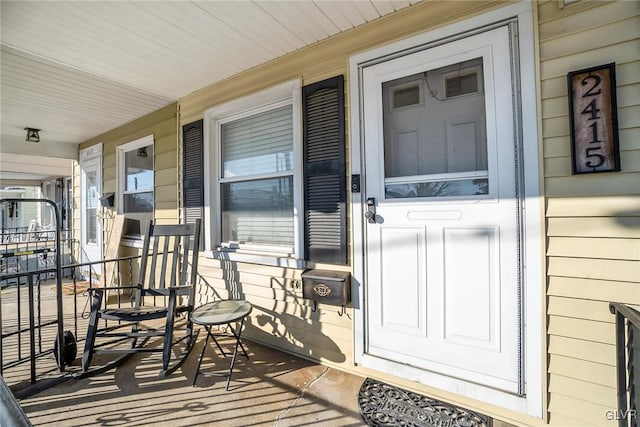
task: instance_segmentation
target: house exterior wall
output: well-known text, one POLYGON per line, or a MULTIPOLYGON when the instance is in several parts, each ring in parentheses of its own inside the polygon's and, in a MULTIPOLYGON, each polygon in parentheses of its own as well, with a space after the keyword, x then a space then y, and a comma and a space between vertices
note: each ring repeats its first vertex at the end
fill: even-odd
MULTIPOLYGON (((245 333, 247 337, 330 364, 335 364, 346 369, 353 368, 353 308, 347 308, 347 315, 339 316, 335 307, 319 305, 315 314, 311 309, 310 303, 303 299, 299 282, 302 270, 217 260, 201 257, 199 270, 206 280, 201 299, 201 303, 216 295, 223 297, 233 296, 246 298, 256 306, 245 333)), ((376 25, 366 25, 246 72, 220 83, 199 91, 180 100, 180 126, 202 118, 205 110, 212 107, 288 80, 301 78, 303 86, 340 74, 347 75, 348 59, 351 54, 442 24, 448 19, 462 15, 472 15, 496 6, 490 2, 434 2, 428 5, 417 5, 392 17, 378 20, 376 25)), ((349 266, 311 265, 307 267, 349 271, 349 266)))
MULTIPOLYGON (((177 183, 178 182, 176 156, 177 144, 177 103, 173 103, 148 115, 135 120, 119 128, 115 129, 93 138, 80 144, 79 149, 83 150, 101 142, 103 143, 102 176, 102 193, 117 192, 116 147, 151 134, 154 135, 154 218, 157 223, 175 223, 178 218, 177 183)), ((73 221, 74 238, 80 241, 80 164, 75 161, 73 169, 74 174, 73 221)), ((111 220, 117 211, 117 207, 104 208, 102 231, 103 235, 103 245, 106 249, 112 225, 111 220)))
MULTIPOLYGON (((0 198, 10 198, 27 199, 40 198, 40 181, 20 180, 3 180, 0 184, 0 198), (11 187, 17 187, 23 189, 20 191, 12 190, 4 191, 11 187)), ((45 205, 38 203, 20 203, 18 218, 6 218, 4 223, 0 226, 9 228, 18 227, 22 227, 27 228, 31 220, 38 221, 38 211, 45 205)))
POLYGON ((550 425, 613 425, 616 420, 607 420, 606 412, 617 408, 615 369, 614 316, 609 313, 608 302, 614 301, 640 308, 640 94, 640 46, 637 39, 640 34, 640 2, 579 2, 559 8, 556 1, 539 3, 540 76, 542 137, 544 146, 544 183, 546 200, 548 283, 547 293, 548 337, 548 410, 550 425), (612 62, 616 63, 618 112, 621 172, 571 176, 571 166, 567 89, 566 76, 568 72, 612 62))
MULTIPOLYGON (((199 262, 199 270, 205 280, 199 302, 204 303, 214 296, 247 298, 255 307, 244 333, 246 337, 316 360, 345 369, 354 370, 353 339, 353 307, 348 307, 345 315, 339 316, 337 307, 319 304, 317 311, 313 313, 311 303, 303 299, 300 284, 300 276, 303 270, 213 259, 203 256, 199 262)), ((341 74, 345 76, 345 91, 348 86, 348 61, 352 54, 401 38, 441 26, 452 20, 475 15, 497 7, 505 2, 457 2, 437 1, 417 5, 371 24, 355 29, 261 66, 199 91, 180 100, 180 127, 202 118, 207 109, 292 79, 300 78, 303 86, 341 74)), ((322 265, 307 263, 307 268, 317 268, 350 271, 350 266, 322 265)), ((349 157, 349 142, 347 142, 347 160, 349 157)), ((207 232, 210 224, 204 224, 207 232)))
MULTIPOLYGON (((546 341, 546 404, 544 421, 528 418, 446 392, 424 388, 409 380, 388 378, 405 387, 427 391, 432 395, 521 425, 612 425, 616 420, 607 420, 606 411, 616 409, 615 358, 613 316, 609 314, 608 302, 616 301, 640 308, 640 96, 639 2, 628 1, 604 2, 581 1, 564 5, 555 0, 537 2, 534 17, 539 39, 539 121, 545 208, 546 254, 547 263, 544 314, 547 320, 546 341), (568 72, 611 62, 616 62, 619 129, 622 171, 612 173, 572 176, 566 76, 568 72)), ((298 77, 304 86, 342 73, 348 81, 348 56, 502 6, 502 2, 465 2, 433 1, 415 6, 258 67, 194 93, 168 107, 82 144, 81 149, 103 141, 103 192, 115 191, 115 147, 153 132, 156 148, 155 218, 161 222, 179 221, 181 154, 179 128, 201 118, 209 108, 298 77)), ((300 269, 212 259, 202 255, 199 268, 202 279, 197 305, 215 298, 246 298, 256 307, 247 322, 246 337, 336 367, 358 373, 380 375, 354 365, 353 307, 340 317, 335 307, 320 305, 314 313, 311 304, 302 298, 300 269)), ((307 267, 350 270, 351 266, 311 265, 307 267)), ((78 179, 74 180, 74 206, 79 206, 78 179)), ((79 230, 79 212, 74 212, 74 230, 79 230)), ((74 166, 74 177, 79 176, 78 165, 74 166)))

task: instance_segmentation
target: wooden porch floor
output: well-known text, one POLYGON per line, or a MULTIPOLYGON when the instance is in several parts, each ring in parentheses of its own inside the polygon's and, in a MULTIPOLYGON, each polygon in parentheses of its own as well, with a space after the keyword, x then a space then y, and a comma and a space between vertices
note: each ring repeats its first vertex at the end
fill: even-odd
MULTIPOLYGON (((72 378, 72 374, 79 372, 83 342, 78 342, 78 357, 68 369, 65 381, 21 400, 20 404, 32 424, 36 426, 201 426, 302 426, 306 425, 347 426, 364 426, 358 410, 357 395, 363 378, 310 362, 247 340, 242 340, 251 359, 238 356, 229 392, 225 390, 226 378, 199 376, 195 388, 192 383, 205 334, 202 329, 194 348, 180 369, 164 379, 157 378, 162 363, 160 353, 148 353, 135 355, 119 367, 105 373, 82 379, 72 378)), ((24 390, 29 384, 29 362, 4 370, 3 378, 14 392, 24 390)), ((53 354, 49 353, 37 359, 38 384, 60 377, 53 354)), ((223 371, 227 369, 231 357, 224 358, 210 342, 202 366, 203 371, 223 371)), ((13 327, 10 323, 17 300, 11 289, 4 289, 2 296, 3 329, 13 327)), ((55 317, 55 295, 50 285, 43 289, 43 316, 55 317)), ((65 330, 72 325, 72 310, 65 309, 74 302, 71 294, 64 294, 65 330)), ((43 348, 51 347, 55 336, 55 326, 43 329, 43 348)), ((17 351, 17 342, 5 338, 3 345, 3 355, 5 359, 17 351)), ((86 321, 79 318, 78 335, 82 339, 86 330, 86 321)), ((28 355, 28 340, 22 338, 22 348, 28 355)), ((82 312, 86 297, 80 297, 78 311, 82 312)), ((221 340, 223 345, 232 346, 232 340, 221 340)), ((21 295, 21 299, 27 298, 26 292, 21 295)))
MULTIPOLYGON (((229 390, 225 390, 225 379, 200 376, 195 388, 191 384, 204 337, 202 332, 196 346, 181 369, 164 379, 157 379, 160 363, 160 354, 136 355, 119 368, 97 376, 78 380, 72 379, 21 401, 20 405, 35 426, 114 426, 119 425, 134 426, 157 425, 287 426, 319 425, 336 426, 364 426, 358 410, 357 397, 362 378, 309 362, 254 343, 244 341, 251 360, 239 356, 229 390)), ((203 369, 226 369, 230 358, 224 359, 210 347, 203 363, 203 369)))

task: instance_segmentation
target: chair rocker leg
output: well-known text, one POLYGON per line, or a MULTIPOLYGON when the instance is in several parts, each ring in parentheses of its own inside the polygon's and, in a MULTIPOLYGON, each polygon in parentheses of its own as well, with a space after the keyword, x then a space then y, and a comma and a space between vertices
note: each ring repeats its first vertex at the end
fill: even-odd
POLYGON ((193 346, 193 324, 191 320, 187 319, 186 330, 186 337, 185 337, 187 344, 185 345, 189 346, 193 346))
POLYGON ((88 371, 93 355, 96 335, 97 323, 98 319, 97 317, 97 313, 92 311, 89 320, 87 335, 85 342, 83 354, 82 359, 82 371, 84 372, 88 371))
MULTIPOLYGON (((169 365, 169 359, 167 362, 167 366, 162 369, 159 374, 159 378, 164 378, 174 372, 182 366, 193 349, 199 334, 199 330, 195 330, 192 334, 191 339, 186 341, 186 345, 180 357, 176 360, 174 364, 169 365)), ((172 345, 168 344, 169 351, 171 351, 172 345)))
POLYGON ((94 351, 95 342, 97 331, 99 318, 98 314, 103 298, 103 291, 96 291, 90 294, 90 313, 87 334, 82 359, 82 371, 86 372, 89 368, 94 351))
POLYGON ((136 336, 140 328, 139 329, 139 325, 137 322, 133 324, 131 328, 131 334, 132 336, 131 341, 131 349, 136 348, 137 344, 137 336, 136 336))
POLYGON ((167 371, 169 367, 170 357, 171 359, 171 350, 173 346, 173 337, 174 315, 172 312, 173 306, 173 302, 170 297, 169 308, 169 313, 167 317, 164 338, 164 343, 162 355, 162 359, 163 367, 160 373, 159 377, 162 378, 168 375, 167 371))
MULTIPOLYGON (((123 363, 135 354, 130 352, 123 355, 101 366, 95 368, 84 370, 80 373, 74 374, 74 379, 81 379, 104 373, 117 367, 123 363)), ((146 338, 144 341, 146 342, 146 338)))
MULTIPOLYGON (((73 375, 73 378, 80 379, 103 373, 115 368, 122 364, 132 356, 135 352, 128 352, 112 360, 101 366, 90 369, 93 354, 100 351, 95 349, 95 340, 98 333, 98 318, 97 313, 92 311, 89 319, 88 330, 82 360, 82 372, 73 375)), ((149 339, 149 337, 145 337, 139 344, 137 338, 133 338, 131 348, 134 349, 138 346, 143 348, 149 339)), ((135 324, 132 328, 132 332, 137 332, 139 327, 135 324)))

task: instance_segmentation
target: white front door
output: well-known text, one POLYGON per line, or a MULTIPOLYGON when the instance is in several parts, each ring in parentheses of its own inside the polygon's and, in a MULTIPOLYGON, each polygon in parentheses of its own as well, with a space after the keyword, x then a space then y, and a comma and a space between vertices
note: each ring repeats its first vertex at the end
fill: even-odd
MULTIPOLYGON (((103 259, 102 244, 102 232, 100 212, 100 200, 102 189, 102 157, 101 143, 88 149, 81 151, 80 156, 81 181, 80 184, 80 222, 81 252, 79 262, 95 262, 103 259)), ((99 275, 101 270, 100 264, 95 264, 92 269, 92 280, 98 279, 94 274, 99 275)), ((88 276, 90 270, 86 269, 82 274, 88 276)))
POLYGON ((368 206, 365 223, 365 353, 378 358, 513 393, 521 393, 521 277, 520 272, 521 244, 519 187, 512 67, 509 29, 505 26, 476 35, 367 66, 362 69, 362 96, 365 200, 368 206))

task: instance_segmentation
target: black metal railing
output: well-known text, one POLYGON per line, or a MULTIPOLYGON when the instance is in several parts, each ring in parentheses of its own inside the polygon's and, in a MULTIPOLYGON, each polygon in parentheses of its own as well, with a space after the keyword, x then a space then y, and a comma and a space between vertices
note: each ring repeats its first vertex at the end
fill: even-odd
POLYGON ((637 371, 640 367, 640 312, 626 305, 618 303, 610 303, 610 312, 615 315, 616 345, 616 363, 618 408, 611 418, 618 420, 619 427, 637 427, 638 423, 640 404, 640 376, 637 371))
MULTIPOLYGON (((84 340, 90 308, 87 289, 91 287, 110 286, 132 286, 137 280, 138 255, 85 263, 77 240, 61 238, 62 231, 56 227, 44 231, 4 230, 0 242, 0 332, 0 374, 14 389, 17 383, 20 389, 15 395, 24 398, 41 390, 40 379, 55 369, 68 378, 69 366, 74 362, 77 349, 76 340, 84 340), (73 356, 68 351, 68 345, 73 345, 73 356), (13 231, 16 235, 11 237, 8 231, 13 231), (72 342, 65 341, 70 334, 72 342)), ((111 290, 104 302, 116 306, 132 303, 130 295, 111 290)), ((59 216, 56 205, 51 201, 44 199, 2 199, 0 202, 17 203, 45 203, 52 207, 59 225, 59 216)), ((49 378, 46 383, 53 385, 49 378)))
MULTIPOLYGON (((53 354, 60 372, 67 372, 70 365, 75 365, 77 343, 84 341, 87 323, 90 312, 90 296, 87 289, 107 286, 104 273, 108 268, 112 268, 112 280, 110 286, 133 286, 137 280, 137 271, 140 255, 135 255, 113 259, 63 265, 61 269, 72 272, 59 286, 52 287, 54 279, 49 276, 50 270, 46 269, 41 270, 0 275, 0 279, 10 284, 2 290, 2 303, 0 307, 0 329, 2 333, 0 344, 0 375, 5 376, 7 370, 14 368, 19 371, 21 365, 29 363, 29 384, 34 385, 42 372, 50 370, 52 363, 45 356, 53 354), (55 343, 60 332, 65 339, 71 337, 72 342, 55 343), (59 299, 63 311, 58 311, 50 302, 59 299), (67 356, 68 345, 73 345, 74 349, 71 357, 67 356), (55 353, 56 348, 62 349, 59 353, 55 353), (42 360, 39 370, 37 363, 42 360), (11 306, 10 311, 5 308, 11 306)), ((130 305, 132 301, 131 294, 110 290, 104 303, 116 307, 130 305)), ((40 391, 38 386, 27 391, 17 393, 23 398, 40 391)))
MULTIPOLYGON (((0 273, 7 276, 12 274, 21 273, 26 273, 54 267, 57 260, 58 253, 56 253, 56 239, 55 234, 51 236, 52 231, 46 231, 47 235, 34 239, 27 239, 33 233, 25 233, 25 238, 12 239, 8 238, 0 244, 0 273)), ((79 260, 80 252, 80 247, 79 242, 75 239, 66 239, 60 238, 60 253, 62 265, 71 264, 79 260)), ((3 278, 0 282, 0 286, 4 287, 8 285, 7 278, 3 278)), ((63 276, 69 276, 72 272, 63 269, 63 276)), ((24 275, 22 280, 26 280, 26 275, 24 275)))
MULTIPOLYGON (((79 340, 83 340, 86 330, 82 321, 88 319, 90 312, 90 297, 86 288, 116 287, 120 286, 124 287, 133 286, 137 283, 137 270, 141 254, 97 261, 72 264, 63 267, 72 271, 72 279, 64 285, 69 287, 69 292, 72 296, 70 303, 73 310, 73 333, 79 340), (105 271, 109 268, 113 268, 110 283, 107 283, 105 271), (83 304, 79 301, 81 297, 83 304)), ((128 293, 113 291, 105 299, 104 303, 119 307, 125 304, 131 305, 133 301, 132 296, 128 293)))
POLYGON ((15 241, 19 241, 24 237, 22 236, 28 235, 28 227, 2 227, 0 230, 0 243, 10 243, 15 241))
MULTIPOLYGON (((7 260, 18 259, 23 257, 47 260, 51 256, 54 262, 45 262, 46 265, 37 268, 38 274, 55 279, 56 299, 55 312, 50 320, 43 321, 36 309, 36 304, 40 298, 40 290, 33 286, 34 276, 29 273, 26 277, 27 292, 28 296, 26 303, 29 328, 23 328, 21 324, 23 318, 22 313, 23 299, 20 294, 22 284, 18 272, 0 274, 0 283, 6 284, 2 289, 2 298, 0 302, 0 328, 2 335, 0 342, 0 362, 4 351, 5 339, 17 336, 18 340, 17 355, 22 355, 22 337, 24 332, 28 333, 30 358, 22 358, 24 362, 29 361, 31 365, 32 383, 35 383, 36 359, 46 353, 53 353, 53 349, 46 352, 37 352, 36 341, 37 336, 42 336, 42 327, 55 326, 56 331, 54 349, 57 349, 56 358, 60 372, 65 368, 61 357, 63 329, 63 313, 61 293, 62 273, 60 226, 61 222, 58 207, 53 201, 45 199, 1 199, 2 205, 16 206, 18 204, 43 204, 50 207, 54 213, 55 225, 53 229, 53 243, 44 247, 26 249, 20 242, 16 242, 16 247, 6 248, 0 255, 3 265, 7 260), (17 312, 17 328, 4 328, 3 322, 4 316, 3 309, 7 293, 6 289, 12 279, 16 279, 17 293, 16 305, 9 310, 9 314, 17 312)), ((0 368, 5 364, 0 363, 0 368)), ((19 261, 15 265, 19 266, 19 261)), ((3 369, 0 374, 4 373, 3 369)))

